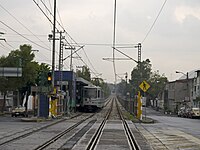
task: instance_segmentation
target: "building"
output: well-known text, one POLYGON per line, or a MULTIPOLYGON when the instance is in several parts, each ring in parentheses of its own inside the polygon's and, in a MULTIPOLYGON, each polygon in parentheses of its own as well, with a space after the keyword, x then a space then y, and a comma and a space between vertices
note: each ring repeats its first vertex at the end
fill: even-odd
POLYGON ((193 82, 192 97, 193 103, 193 107, 197 107, 195 108, 199 107, 200 109, 200 70, 197 70, 196 72, 197 76, 194 78, 193 82))
POLYGON ((164 105, 163 108, 174 113, 178 113, 176 112, 182 107, 200 107, 200 70, 196 71, 192 71, 188 73, 188 77, 185 75, 180 78, 180 79, 166 83, 165 91, 161 92, 162 94, 158 100, 161 102, 164 101, 164 105))

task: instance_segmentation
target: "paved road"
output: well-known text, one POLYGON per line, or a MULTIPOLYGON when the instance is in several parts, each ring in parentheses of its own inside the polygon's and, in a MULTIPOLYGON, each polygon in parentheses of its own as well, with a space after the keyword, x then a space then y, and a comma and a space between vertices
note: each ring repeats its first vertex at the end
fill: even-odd
POLYGON ((143 134, 150 143, 154 149, 158 149, 183 150, 200 150, 200 119, 196 119, 182 118, 177 117, 168 115, 165 115, 160 112, 154 110, 150 108, 146 108, 147 116, 157 121, 156 122, 155 124, 147 124, 137 125, 138 128, 143 134))
POLYGON ((33 128, 41 127, 42 126, 49 123, 50 122, 23 122, 21 121, 21 117, 13 117, 6 115, 8 116, 0 116, 0 139, 4 137, 5 137, 16 134, 22 132, 30 130, 33 128))

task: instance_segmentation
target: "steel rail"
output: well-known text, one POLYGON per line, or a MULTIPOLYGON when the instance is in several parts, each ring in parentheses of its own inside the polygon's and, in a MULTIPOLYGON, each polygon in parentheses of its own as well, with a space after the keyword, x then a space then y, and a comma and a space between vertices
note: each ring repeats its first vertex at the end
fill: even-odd
MULTIPOLYGON (((33 129, 33 130, 29 132, 15 137, 11 139, 4 142, 0 143, 0 146, 4 145, 11 142, 24 138, 32 134, 40 131, 47 128, 52 126, 61 122, 63 122, 67 120, 72 119, 74 118, 82 115, 82 113, 77 115, 76 115, 72 117, 66 119, 62 119, 60 120, 47 125, 45 125, 39 128, 33 129)), ((18 132, 14 133, 14 134, 4 137, 7 138, 11 137, 17 133, 20 133, 18 132)), ((30 130, 30 129, 31 128, 27 129, 30 130)), ((3 140, 3 138, 0 139, 3 140)), ((23 130, 26 131, 28 130, 23 130)), ((22 132, 21 130, 20 132, 22 132)))
POLYGON ((105 116, 105 117, 101 123, 99 127, 93 136, 88 145, 86 149, 87 150, 94 150, 95 146, 96 146, 102 132, 103 128, 104 128, 107 121, 109 117, 112 110, 113 104, 113 100, 112 98, 111 107, 107 112, 105 116))
POLYGON ((117 110, 119 114, 123 124, 125 131, 126 134, 131 147, 133 150, 141 150, 141 149, 134 137, 134 136, 131 130, 128 125, 128 124, 124 118, 122 114, 122 112, 119 107, 117 100, 117 97, 115 100, 116 102, 117 110))
POLYGON ((63 131, 58 134, 50 139, 50 140, 47 141, 41 145, 40 145, 33 150, 41 150, 47 147, 53 143, 66 134, 74 129, 88 119, 94 116, 95 114, 95 113, 91 115, 84 119, 83 119, 77 123, 63 131))

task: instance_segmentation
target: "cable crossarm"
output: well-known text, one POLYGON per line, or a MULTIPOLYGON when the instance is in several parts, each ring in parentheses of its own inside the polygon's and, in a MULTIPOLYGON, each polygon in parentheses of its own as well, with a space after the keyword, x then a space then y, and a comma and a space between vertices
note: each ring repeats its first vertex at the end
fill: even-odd
POLYGON ((113 47, 115 50, 127 57, 137 63, 139 62, 137 61, 126 54, 122 52, 116 48, 113 47))
MULTIPOLYGON (((72 55, 76 53, 84 47, 85 46, 81 46, 80 48, 73 52, 72 51, 72 55)), ((63 61, 72 56, 70 55, 69 55, 63 59, 63 61)))

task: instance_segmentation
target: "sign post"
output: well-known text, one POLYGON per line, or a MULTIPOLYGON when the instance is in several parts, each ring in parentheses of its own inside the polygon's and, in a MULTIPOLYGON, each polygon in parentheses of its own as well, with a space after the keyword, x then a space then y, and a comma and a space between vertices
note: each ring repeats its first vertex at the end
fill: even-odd
POLYGON ((142 107, 141 98, 140 91, 138 91, 137 100, 137 118, 141 120, 142 120, 142 107))
POLYGON ((142 91, 144 92, 145 106, 145 120, 146 118, 146 92, 150 87, 150 85, 144 80, 139 86, 142 91))

